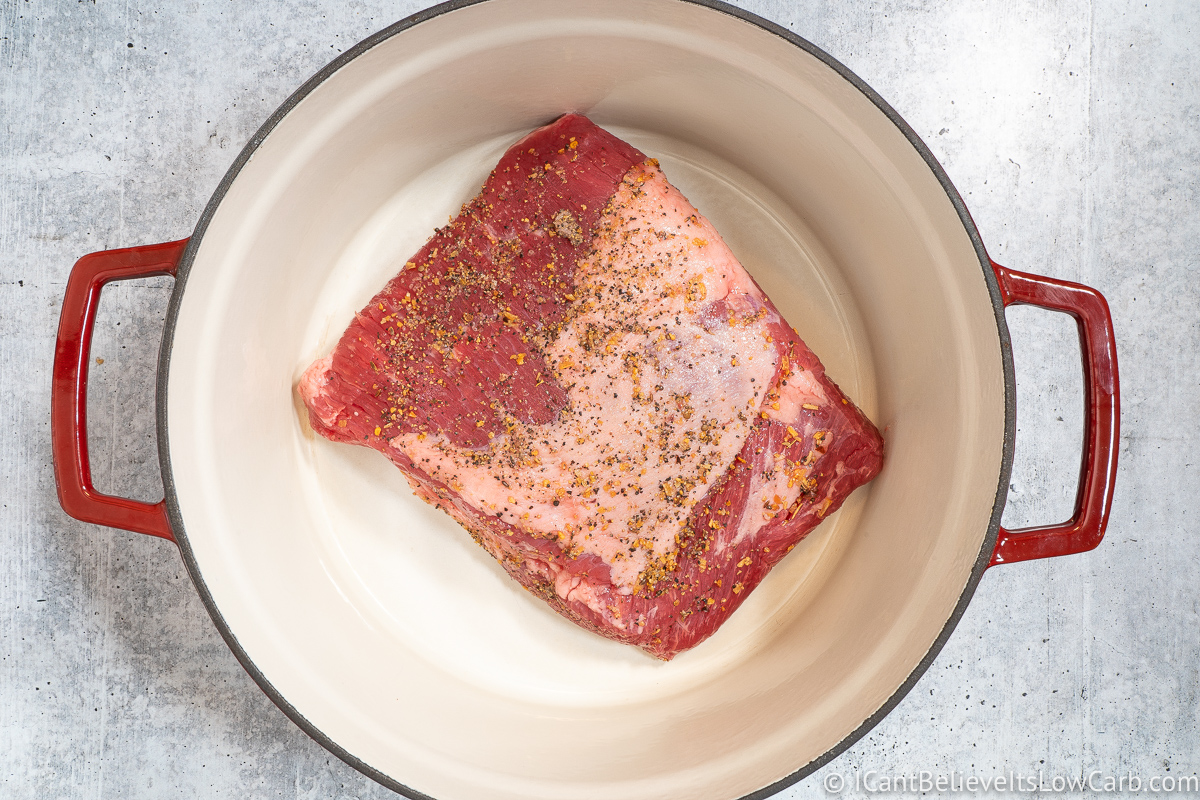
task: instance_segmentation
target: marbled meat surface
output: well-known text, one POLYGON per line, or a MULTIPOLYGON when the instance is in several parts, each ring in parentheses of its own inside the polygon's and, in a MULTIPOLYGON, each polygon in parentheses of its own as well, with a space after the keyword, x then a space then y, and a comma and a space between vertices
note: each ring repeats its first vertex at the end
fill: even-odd
POLYGON ((731 615, 779 560, 882 466, 883 442, 876 428, 824 373, 822 365, 745 271, 707 220, 667 181, 656 162, 580 115, 571 114, 526 136, 506 152, 478 194, 358 313, 332 352, 308 368, 298 385, 313 429, 330 439, 379 449, 404 473, 419 496, 449 513, 520 583, 576 624, 666 660, 702 642, 731 615))

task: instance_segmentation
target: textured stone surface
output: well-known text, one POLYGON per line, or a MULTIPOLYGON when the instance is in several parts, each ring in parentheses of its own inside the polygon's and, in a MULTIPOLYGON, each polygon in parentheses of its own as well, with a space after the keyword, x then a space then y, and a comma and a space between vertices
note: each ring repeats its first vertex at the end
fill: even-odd
MULTIPOLYGON (((1108 296, 1117 326, 1124 405, 1120 476, 1108 536, 1092 554, 991 570, 944 651, 900 706, 851 750, 780 798, 821 797, 829 776, 929 772, 987 777, 1006 773, 1194 775, 1200 770, 1200 595, 1193 571, 1200 558, 1196 429, 1200 416, 1199 208, 1200 10, 1188 2, 881 2, 866 4, 740 0, 743 4, 829 50, 883 95, 927 142, 965 198, 995 259, 1010 266, 1090 283, 1108 296)), ((300 83, 344 48, 423 5, 412 2, 33 2, 0 3, 0 422, 0 796, 19 798, 382 798, 396 796, 336 760, 292 725, 253 684, 220 640, 169 543, 74 522, 62 513, 55 498, 48 439, 50 366, 59 305, 69 267, 83 253, 186 236, 224 171, 256 128, 300 83)), ((104 293, 90 400, 93 464, 99 487, 153 500, 160 492, 152 420, 154 356, 171 283, 162 279, 115 286, 104 293)), ((1073 325, 1047 312, 1019 308, 1008 313, 1016 349, 1020 434, 1006 525, 1046 522, 1069 514, 1082 422, 1082 390, 1073 325)))

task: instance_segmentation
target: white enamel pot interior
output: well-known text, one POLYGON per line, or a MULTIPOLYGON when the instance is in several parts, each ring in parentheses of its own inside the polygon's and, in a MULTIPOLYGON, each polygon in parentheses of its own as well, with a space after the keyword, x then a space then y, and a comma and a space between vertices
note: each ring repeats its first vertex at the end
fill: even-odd
POLYGON ((1011 454, 1011 366, 996 288, 976 233, 951 186, 916 137, 870 90, 813 47, 729 7, 668 0, 493 0, 439 7, 369 39, 306 84, 248 146, 207 209, 183 259, 161 358, 160 432, 172 525, 200 592, 231 647, 270 696, 309 733, 347 761, 397 791, 446 799, 632 800, 766 796, 832 758, 896 704, 940 648, 980 577, 995 538, 1011 454), (838 382, 885 432, 885 470, 790 554, 716 636, 668 664, 578 629, 520 588, 448 518, 414 498, 400 474, 378 453, 328 442, 308 432, 292 388, 302 369, 330 350, 352 315, 479 186, 502 151, 527 131, 575 109, 660 159, 667 175, 713 223, 838 382))

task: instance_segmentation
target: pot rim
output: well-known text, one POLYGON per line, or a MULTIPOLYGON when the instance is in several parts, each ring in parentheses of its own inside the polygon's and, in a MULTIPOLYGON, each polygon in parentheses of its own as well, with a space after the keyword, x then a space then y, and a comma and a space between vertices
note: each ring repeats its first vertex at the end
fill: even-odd
MULTIPOLYGON (((159 455, 167 515, 185 565, 203 603, 225 642, 249 675, 278 708, 308 736, 351 767, 389 789, 414 800, 436 800, 401 783, 348 752, 299 712, 258 668, 226 622, 204 580, 188 538, 180 509, 171 465, 167 405, 170 364, 177 320, 190 270, 206 229, 235 179, 259 146, 292 109, 343 66, 382 42, 421 23, 490 0, 448 0, 404 18, 363 39, 315 73, 280 105, 247 142, 223 177, 200 216, 178 264, 174 288, 167 311, 159 357, 156 386, 156 419, 159 455)), ((945 624, 917 666, 876 712, 822 755, 774 783, 742 796, 739 800, 764 800, 814 773, 847 750, 894 710, 929 668, 960 621, 988 565, 998 537, 1014 457, 1016 422, 1016 389, 1012 350, 999 283, 978 231, 962 199, 939 162, 917 134, 885 100, 851 70, 816 45, 773 22, 721 0, 667 0, 703 7, 741 20, 781 38, 820 60, 869 99, 901 132, 931 170, 951 202, 975 250, 992 305, 999 335, 1005 397, 1005 424, 999 479, 986 535, 964 588, 945 624)))

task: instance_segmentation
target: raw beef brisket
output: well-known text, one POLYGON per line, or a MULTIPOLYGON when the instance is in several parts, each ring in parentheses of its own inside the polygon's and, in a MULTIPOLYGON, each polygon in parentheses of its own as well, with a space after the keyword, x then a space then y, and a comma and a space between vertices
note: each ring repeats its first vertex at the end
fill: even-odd
POLYGON ((857 487, 877 475, 884 446, 877 430, 825 375, 822 366, 734 257, 715 230, 665 178, 656 162, 579 115, 569 115, 528 135, 507 151, 480 191, 356 316, 331 354, 309 367, 298 386, 314 429, 328 438, 378 449, 402 470, 419 496, 449 513, 521 584, 579 625, 666 659, 700 643, 727 619, 777 562, 857 487))

